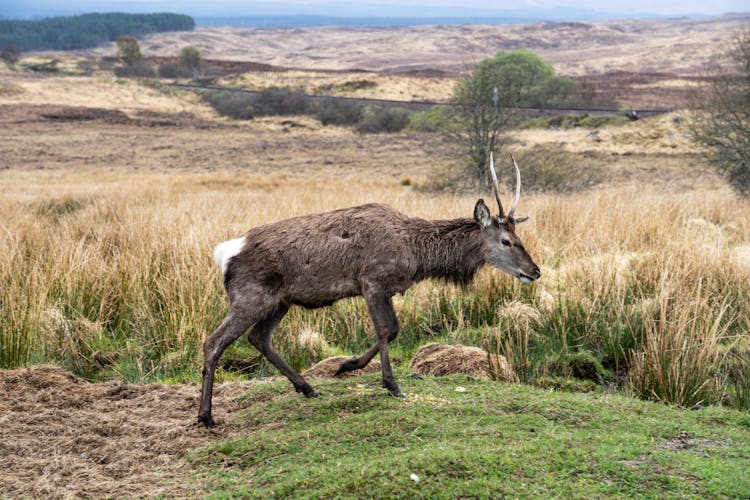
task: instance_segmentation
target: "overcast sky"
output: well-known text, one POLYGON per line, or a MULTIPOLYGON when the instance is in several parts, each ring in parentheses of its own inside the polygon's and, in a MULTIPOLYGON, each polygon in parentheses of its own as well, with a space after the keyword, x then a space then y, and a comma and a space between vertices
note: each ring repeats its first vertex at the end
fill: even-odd
POLYGON ((694 15, 718 15, 729 12, 750 12, 750 0, 636 0, 627 2, 592 0, 361 0, 344 1, 330 0, 278 0, 274 1, 212 0, 96 0, 0 0, 0 16, 15 17, 20 13, 30 16, 116 11, 139 12, 175 12, 201 16, 254 15, 280 15, 311 14, 351 16, 408 16, 429 17, 489 14, 493 11, 514 11, 530 9, 549 11, 551 15, 564 9, 594 15, 611 13, 635 15, 648 14, 671 16, 694 15))

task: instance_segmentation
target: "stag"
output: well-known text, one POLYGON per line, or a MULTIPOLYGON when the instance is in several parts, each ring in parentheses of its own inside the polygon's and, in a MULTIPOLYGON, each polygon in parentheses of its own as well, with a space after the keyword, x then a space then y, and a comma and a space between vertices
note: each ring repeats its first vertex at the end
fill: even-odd
POLYGON ((387 345, 397 336, 399 325, 392 301, 394 294, 403 293, 415 283, 430 278, 439 278, 459 284, 468 284, 481 266, 486 262, 528 284, 541 276, 540 270, 526 251, 515 231, 515 225, 527 219, 514 216, 521 190, 520 170, 513 159, 516 175, 515 198, 507 214, 503 211, 492 154, 489 167, 499 211, 494 217, 481 198, 476 202, 473 217, 449 220, 427 220, 409 217, 384 204, 371 204, 286 219, 251 229, 242 237, 222 243, 215 249, 214 258, 221 267, 230 304, 227 315, 220 325, 205 341, 201 400, 198 420, 209 428, 215 425, 212 415, 212 392, 214 373, 218 360, 226 348, 247 331, 250 343, 291 382, 296 390, 308 397, 317 397, 317 393, 300 374, 281 358, 271 345, 272 333, 292 305, 314 308, 326 306, 346 297, 363 296, 377 336, 377 342, 361 356, 350 359, 340 365, 337 375, 365 367, 376 354, 380 355, 383 387, 394 397, 404 397, 393 375, 387 345))

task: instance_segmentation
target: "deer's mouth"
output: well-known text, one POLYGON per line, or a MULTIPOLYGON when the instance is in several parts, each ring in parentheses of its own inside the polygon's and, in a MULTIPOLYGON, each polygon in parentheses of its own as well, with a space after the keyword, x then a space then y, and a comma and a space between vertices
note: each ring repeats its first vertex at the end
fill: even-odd
POLYGON ((531 283, 537 279, 541 276, 541 272, 537 269, 536 271, 533 275, 529 275, 523 272, 518 272, 520 273, 516 276, 522 283, 527 284, 531 283))

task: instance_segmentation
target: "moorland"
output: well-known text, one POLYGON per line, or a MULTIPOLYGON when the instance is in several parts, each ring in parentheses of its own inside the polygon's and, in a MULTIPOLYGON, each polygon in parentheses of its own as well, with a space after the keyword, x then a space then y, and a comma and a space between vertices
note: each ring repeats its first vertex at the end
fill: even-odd
MULTIPOLYGON (((140 41, 145 57, 174 58, 184 45, 195 45, 210 62, 271 64, 273 69, 222 74, 216 84, 254 89, 283 85, 346 96, 447 101, 456 80, 475 62, 498 51, 525 48, 543 55, 561 74, 585 81, 622 108, 666 107, 671 113, 592 127, 523 127, 510 132, 508 145, 526 174, 519 213, 532 216, 518 231, 544 273, 541 281, 528 287, 487 268, 467 291, 427 281, 396 300, 402 330, 392 349, 407 401, 386 398, 376 375, 314 382, 324 397, 303 401, 245 341, 230 348, 218 376, 214 430, 196 423, 202 343, 227 309, 220 274, 211 257, 213 245, 257 225, 286 217, 374 201, 386 202, 409 215, 433 219, 470 216, 476 198, 493 196, 455 180, 463 161, 443 134, 408 128, 396 133, 365 133, 302 116, 257 117, 243 122, 220 116, 199 94, 169 87, 164 80, 119 78, 112 74, 113 46, 77 52, 25 54, 13 68, 0 66, 0 315, 1 453, 4 465, 0 494, 7 496, 190 496, 207 494, 259 496, 564 496, 749 496, 750 484, 742 470, 750 455, 747 384, 750 320, 750 204, 734 194, 690 136, 689 99, 747 17, 731 16, 709 20, 621 21, 520 26, 441 26, 421 28, 253 30, 210 28, 148 36, 140 41), (409 361, 421 345, 434 341, 480 346, 507 356, 522 384, 462 377, 407 379, 409 361), (55 58, 54 73, 27 69, 55 58)), ((274 337, 283 356, 302 371, 327 356, 358 354, 372 343, 373 333, 361 299, 313 312, 292 310, 274 337)))

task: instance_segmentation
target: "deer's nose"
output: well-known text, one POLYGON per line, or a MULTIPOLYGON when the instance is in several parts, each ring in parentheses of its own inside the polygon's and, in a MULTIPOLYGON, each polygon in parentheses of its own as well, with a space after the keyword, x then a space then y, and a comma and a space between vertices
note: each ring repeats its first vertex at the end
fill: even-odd
POLYGON ((538 266, 534 265, 532 271, 532 276, 535 280, 541 277, 541 272, 538 266))

